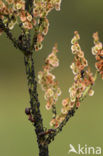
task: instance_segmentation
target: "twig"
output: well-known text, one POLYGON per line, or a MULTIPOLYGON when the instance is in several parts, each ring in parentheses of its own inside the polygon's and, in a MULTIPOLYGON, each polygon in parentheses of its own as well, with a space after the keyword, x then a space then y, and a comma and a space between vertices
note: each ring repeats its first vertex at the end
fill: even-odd
POLYGON ((31 54, 31 52, 25 47, 21 45, 23 44, 21 44, 15 39, 10 31, 7 26, 6 27, 1 19, 0 20, 0 28, 6 33, 7 37, 11 40, 13 44, 16 49, 18 48, 19 49, 26 55, 31 54))
POLYGON ((57 113, 55 104, 53 104, 52 107, 53 118, 56 118, 57 113))
POLYGON ((33 0, 25 0, 25 9, 31 14, 32 14, 33 8, 33 0))

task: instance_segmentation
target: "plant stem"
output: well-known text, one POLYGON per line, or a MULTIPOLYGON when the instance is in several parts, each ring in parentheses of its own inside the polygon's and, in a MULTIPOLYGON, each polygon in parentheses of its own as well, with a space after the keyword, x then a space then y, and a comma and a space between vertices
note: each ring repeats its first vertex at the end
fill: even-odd
POLYGON ((43 121, 41 115, 40 108, 40 104, 38 98, 37 87, 37 83, 35 79, 35 75, 34 66, 33 53, 32 55, 24 56, 24 61, 26 69, 26 73, 28 82, 28 86, 30 98, 30 102, 32 113, 32 114, 34 121, 35 132, 37 136, 37 141, 39 149, 39 156, 48 156, 48 145, 46 144, 45 146, 42 144, 45 138, 45 136, 40 136, 38 135, 42 132, 44 132, 43 123, 43 121))
MULTIPOLYGON (((82 97, 80 98, 80 102, 83 101, 87 94, 92 85, 89 85, 85 90, 82 97)), ((98 71, 96 71, 94 77, 94 83, 96 81, 97 77, 98 71)))
POLYGON ((55 133, 50 134, 46 140, 43 142, 46 144, 50 144, 55 138, 58 133, 59 135, 59 132, 61 132, 63 128, 71 117, 74 116, 75 110, 76 110, 76 106, 74 106, 70 111, 69 109, 68 113, 65 118, 59 126, 59 127, 55 129, 57 130, 53 132, 55 133))
POLYGON ((39 156, 49 156, 48 145, 46 146, 40 146, 39 149, 40 149, 39 152, 39 156))
POLYGON ((14 38, 12 33, 11 32, 8 28, 8 27, 4 25, 3 21, 0 19, 0 28, 3 29, 3 30, 6 34, 7 36, 12 42, 15 48, 17 48, 21 50, 24 54, 28 55, 30 52, 27 48, 26 50, 26 47, 22 46, 22 44, 18 44, 20 43, 14 38))
POLYGON ((33 0, 25 0, 25 8, 31 15, 33 11, 33 6, 34 8, 33 4, 33 0))
MULTIPOLYGON (((11 32, 8 28, 8 27, 5 26, 1 19, 0 20, 0 28, 2 28, 4 32, 5 32, 7 36, 12 42, 15 48, 18 48, 23 52, 24 56, 24 60, 26 71, 27 79, 28 83, 28 87, 30 96, 30 102, 32 113, 33 118, 35 122, 34 121, 35 132, 37 136, 37 140, 39 151, 39 156, 48 156, 49 152, 48 151, 48 144, 44 145, 42 143, 45 139, 45 135, 43 136, 39 136, 39 134, 44 132, 43 123, 43 122, 40 111, 40 104, 38 98, 37 87, 37 83, 35 79, 34 62, 33 57, 33 53, 30 51, 28 46, 24 47, 22 42, 20 43, 14 38, 11 32)), ((27 42, 28 44, 25 44, 28 45, 29 43, 30 46, 30 44, 27 39, 27 42)))
MULTIPOLYGON (((44 143, 49 144, 54 140, 57 134, 61 131, 62 131, 63 128, 71 117, 74 116, 74 115, 76 111, 76 102, 75 102, 74 106, 70 111, 69 109, 68 113, 65 118, 59 126, 59 127, 55 129, 57 130, 53 132, 55 133, 50 134, 47 139, 46 139, 44 143)), ((92 86, 93 85, 89 85, 84 92, 82 97, 80 98, 80 102, 82 102, 86 96, 89 90, 92 86)), ((97 77, 98 71, 96 71, 94 77, 94 83, 96 81, 97 77)))

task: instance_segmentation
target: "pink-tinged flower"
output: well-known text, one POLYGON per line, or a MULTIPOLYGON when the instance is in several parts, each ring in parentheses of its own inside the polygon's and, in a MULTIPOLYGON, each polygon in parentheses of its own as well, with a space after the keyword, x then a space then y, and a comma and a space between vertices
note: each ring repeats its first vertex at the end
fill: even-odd
POLYGON ((92 49, 92 54, 95 55, 98 53, 98 52, 94 46, 92 49))
POLYGON ((39 13, 38 15, 38 10, 34 8, 33 11, 33 15, 34 17, 38 17, 39 13))
POLYGON ((101 75, 102 79, 103 77, 103 71, 102 73, 103 69, 103 46, 101 42, 100 43, 98 33, 96 33, 93 35, 94 41, 95 46, 91 49, 93 49, 92 53, 94 54, 97 61, 95 64, 95 66, 97 70, 101 75), (97 41, 95 38, 96 35, 97 41))
MULTIPOLYGON (((76 87, 75 89, 70 92, 70 96, 73 100, 75 98, 77 91, 76 87)), ((78 85, 78 87, 79 87, 79 86, 78 85)))
POLYGON ((23 24, 23 27, 26 29, 32 29, 33 27, 31 23, 27 21, 26 20, 23 24))
POLYGON ((88 62, 84 57, 83 59, 82 62, 83 60, 83 64, 86 68, 88 66, 88 62))
POLYGON ((35 51, 37 51, 41 50, 43 46, 42 43, 37 42, 36 46, 35 44, 34 47, 35 51))
POLYGON ((76 105, 77 108, 80 107, 80 102, 78 101, 77 100, 76 105))
POLYGON ((38 45, 34 45, 34 48, 36 52, 40 50, 39 49, 38 45))
POLYGON ((84 90, 82 87, 79 91, 79 94, 78 92, 76 96, 78 99, 81 98, 84 90))
POLYGON ((56 119, 52 119, 50 122, 50 126, 54 126, 56 121, 56 119))
POLYGON ((76 102, 70 102, 69 105, 70 108, 73 108, 75 103, 76 102))
POLYGON ((80 58, 84 58, 84 53, 80 50, 78 53, 78 55, 80 58))
POLYGON ((89 82, 88 78, 84 77, 84 82, 86 86, 89 86, 90 84, 90 80, 89 82))
POLYGON ((50 88, 46 90, 48 91, 45 92, 45 99, 49 99, 48 98, 53 96, 54 95, 54 91, 50 88))
POLYGON ((32 21, 32 17, 29 13, 27 16, 27 19, 30 23, 32 21))
POLYGON ((16 9, 19 10, 22 8, 22 3, 18 2, 16 4, 16 9))
POLYGON ((97 32, 93 34, 93 37, 95 41, 98 41, 99 40, 98 33, 98 32, 97 32))
POLYGON ((93 96, 94 94, 94 90, 90 89, 88 93, 90 95, 88 96, 93 96))
POLYGON ((66 118, 64 116, 60 116, 58 120, 59 120, 60 123, 64 121, 63 120, 66 118))
POLYGON ((47 104, 51 105, 51 107, 54 103, 55 105, 54 97, 50 97, 47 102, 47 104))
POLYGON ((37 35, 37 42, 42 42, 44 39, 43 35, 40 33, 37 35))
MULTIPOLYGON (((46 64, 48 65, 43 66, 43 68, 44 72, 48 72, 49 73, 51 69, 50 65, 46 64)), ((47 63, 46 61, 45 63, 47 63)))
POLYGON ((64 115, 68 113, 68 109, 66 109, 65 107, 61 109, 61 113, 64 114, 64 115))
POLYGON ((76 40, 76 43, 71 46, 71 49, 73 54, 77 54, 81 49, 79 44, 78 44, 76 40))
POLYGON ((77 54, 76 53, 75 45, 72 45, 71 48, 73 54, 77 54))
POLYGON ((58 3, 55 5, 55 9, 58 11, 60 11, 60 4, 58 3))
POLYGON ((57 120, 54 127, 57 128, 59 127, 59 122, 57 120))
POLYGON ((102 49, 103 47, 101 42, 100 42, 95 45, 95 49, 98 50, 98 51, 102 49))
POLYGON ((54 80, 56 78, 55 75, 54 75, 51 73, 49 71, 47 76, 49 80, 50 79, 54 80))
POLYGON ((32 29, 33 27, 33 26, 29 21, 28 25, 28 29, 32 29))
POLYGON ((0 0, 0 9, 2 9, 6 8, 5 4, 0 0))
POLYGON ((22 12, 20 16, 20 20, 23 22, 27 21, 26 20, 25 12, 22 12))
POLYGON ((96 60, 99 61, 101 60, 101 57, 98 55, 96 55, 96 60))
POLYGON ((43 72, 41 70, 38 74, 38 78, 40 81, 43 77, 43 72))
POLYGON ((65 108, 67 106, 69 102, 69 98, 64 99, 62 100, 62 104, 65 108))
POLYGON ((78 41, 80 38, 80 36, 77 30, 76 32, 75 30, 74 34, 76 37, 78 41))
POLYGON ((58 67, 59 66, 59 62, 57 61, 51 61, 51 65, 54 67, 58 67))
POLYGON ((73 71, 75 68, 75 63, 73 62, 70 67, 73 71))
MULTIPOLYGON (((49 55, 46 60, 45 62, 45 66, 43 68, 43 72, 39 72, 38 75, 38 81, 41 85, 42 90, 45 92, 44 97, 47 102, 46 109, 48 109, 49 110, 53 104, 56 104, 57 99, 58 101, 58 96, 62 95, 61 94, 61 90, 58 86, 58 82, 55 80, 55 76, 51 73, 51 69, 52 71, 54 67, 51 65, 49 61, 51 58, 48 57, 52 55, 49 55)), ((56 46, 55 46, 52 51, 53 57, 56 57, 57 59, 56 53, 57 51, 56 46)))
POLYGON ((100 52, 100 56, 103 56, 103 48, 100 52))
POLYGON ((48 57, 46 61, 48 61, 49 64, 54 67, 58 67, 59 65, 59 61, 55 54, 53 53, 51 53, 48 57))
POLYGON ((52 106, 53 105, 50 105, 49 103, 45 105, 46 110, 50 110, 52 106))
POLYGON ((71 96, 75 96, 78 85, 76 86, 75 82, 71 88, 69 88, 70 97, 71 96))
POLYGON ((55 44, 52 50, 52 54, 53 52, 56 56, 57 51, 58 53, 57 44, 55 44))
POLYGON ((81 85, 82 89, 85 90, 86 89, 86 85, 82 80, 81 85))
POLYGON ((44 34, 42 35, 47 35, 48 31, 48 27, 44 29, 42 33, 44 34))
POLYGON ((13 4, 14 2, 14 0, 6 0, 8 4, 13 4))
POLYGON ((28 22, 26 20, 23 24, 23 27, 27 29, 28 27, 28 22))
POLYGON ((76 100, 76 96, 71 96, 70 98, 71 102, 75 102, 76 100))
POLYGON ((73 44, 77 43, 77 39, 75 35, 71 41, 72 45, 73 44))
POLYGON ((3 21, 4 17, 5 16, 0 15, 0 19, 2 19, 3 21))

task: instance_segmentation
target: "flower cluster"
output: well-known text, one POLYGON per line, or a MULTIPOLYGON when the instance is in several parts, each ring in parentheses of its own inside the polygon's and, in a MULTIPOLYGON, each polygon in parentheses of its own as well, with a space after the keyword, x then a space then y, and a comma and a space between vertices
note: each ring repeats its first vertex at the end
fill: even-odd
POLYGON ((42 89, 45 93, 44 97, 47 102, 46 105, 46 109, 48 110, 52 108, 52 105, 56 104, 57 99, 58 101, 58 96, 62 95, 61 94, 61 90, 58 86, 58 82, 55 79, 55 77, 51 72, 54 68, 59 66, 59 61, 56 55, 57 51, 58 53, 57 46, 56 44, 53 48, 52 52, 47 58, 45 61, 45 66, 43 67, 43 71, 40 71, 38 74, 38 83, 41 84, 42 89))
POLYGON ((61 114, 56 116, 57 117, 53 118, 52 119, 50 122, 50 126, 54 126, 56 129, 65 118, 69 110, 71 110, 72 107, 70 103, 70 99, 68 98, 66 98, 62 100, 62 103, 61 114))
POLYGON ((39 26, 36 31, 37 31, 37 41, 35 45, 34 44, 35 51, 37 51, 41 49, 42 49, 42 42, 44 39, 45 35, 47 35, 49 27, 49 22, 47 18, 46 17, 41 20, 39 19, 38 18, 37 23, 39 26))
POLYGON ((6 0, 5 4, 2 0, 0 0, 0 18, 4 21, 2 22, 6 25, 4 26, 7 26, 11 31, 18 22, 18 18, 21 12, 21 11, 25 10, 25 1, 23 0, 13 1, 15 0, 6 0))
POLYGON ((54 118, 50 121, 50 125, 55 127, 56 129, 59 126, 62 121, 63 121, 70 110, 75 107, 78 108, 80 105, 80 101, 82 97, 83 97, 85 92, 87 88, 89 88, 88 93, 91 97, 94 93, 94 91, 92 89, 92 85, 93 85, 95 80, 92 73, 91 72, 89 66, 88 68, 88 63, 84 56, 84 52, 82 51, 80 46, 78 42, 78 41, 80 38, 80 37, 77 31, 75 33, 74 31, 74 36, 71 42, 72 44, 71 48, 72 52, 74 55, 74 61, 70 67, 72 69, 74 76, 74 82, 71 88, 69 88, 69 91, 70 97, 66 98, 62 100, 62 105, 61 114, 56 116, 55 120, 54 118))
POLYGON ((6 3, 3 3, 2 0, 0 4, 1 4, 0 14, 3 20, 3 22, 5 25, 6 26, 11 30, 14 28, 15 24, 18 24, 20 20, 21 23, 22 21, 22 23, 24 27, 25 28, 32 29, 32 26, 30 22, 32 18, 33 17, 29 15, 25 9, 25 1, 23 0, 14 1, 12 0, 6 0, 6 3))
POLYGON ((39 0, 34 0, 34 6, 33 13, 35 17, 46 17, 50 11, 54 8, 57 10, 61 10, 60 9, 61 0, 41 0, 37 1, 39 0))
MULTIPOLYGON (((33 10, 31 14, 26 10, 25 5, 25 0, 5 0, 5 2, 4 2, 1 0, 0 1, 0 17, 5 25, 5 26, 9 28, 9 30, 12 30, 17 23, 21 28, 25 30, 25 34, 26 33, 30 32, 28 31, 34 29, 34 39, 36 39, 34 42, 34 48, 36 52, 42 48, 42 42, 44 38, 44 36, 48 33, 49 23, 47 17, 48 13, 53 9, 60 10, 60 8, 61 0, 34 0, 33 3, 33 10)), ((0 29, 0 35, 2 34, 3 30, 0 29)))
MULTIPOLYGON (((69 89, 70 97, 71 102, 75 103, 76 102, 77 107, 80 105, 79 101, 85 91, 87 87, 92 86, 94 83, 94 77, 89 67, 88 68, 88 63, 84 56, 84 52, 82 51, 80 46, 78 42, 78 41, 80 38, 80 37, 77 31, 75 33, 74 31, 74 36, 71 42, 72 44, 71 48, 72 52, 75 56, 74 57, 74 61, 71 66, 70 66, 73 72, 74 76, 74 82, 71 88, 69 89)), ((90 96, 92 96, 94 92, 91 88, 88 93, 89 93, 90 96)))
POLYGON ((97 32, 93 34, 94 42, 95 46, 92 48, 92 54, 96 56, 95 57, 97 61, 95 64, 97 71, 101 74, 102 80, 103 78, 103 46, 101 42, 99 41, 99 37, 97 32))

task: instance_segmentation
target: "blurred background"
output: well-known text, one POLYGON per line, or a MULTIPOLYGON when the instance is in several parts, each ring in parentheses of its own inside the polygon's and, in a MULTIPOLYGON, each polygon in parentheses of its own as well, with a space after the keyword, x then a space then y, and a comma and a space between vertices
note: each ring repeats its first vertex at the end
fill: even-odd
MULTIPOLYGON (((34 133, 34 128, 27 118, 24 112, 25 108, 29 106, 29 99, 27 83, 25 72, 24 61, 23 55, 20 51, 15 49, 9 40, 7 39, 4 33, 0 38, 0 156, 37 156, 38 151, 36 141, 36 137, 34 133)), ((45 59, 51 51, 55 43, 58 43, 58 47, 59 51, 58 56, 60 60, 60 66, 52 72, 55 74, 60 86, 62 90, 62 94, 57 104, 58 106, 58 112, 60 112, 61 102, 62 99, 68 96, 68 88, 72 85, 73 81, 73 75, 70 68, 73 58, 71 51, 71 40, 73 36, 73 32, 76 30, 79 31, 81 37, 80 44, 83 50, 91 68, 94 73, 95 71, 94 65, 95 63, 95 59, 91 52, 91 48, 93 44, 92 34, 98 30, 100 37, 100 39, 103 43, 103 21, 102 17, 103 13, 103 0, 84 0, 86 1, 78 0, 73 0, 71 1, 67 0, 63 0, 62 3, 60 12, 52 11, 48 16, 50 24, 49 32, 45 39, 43 49, 40 51, 34 54, 35 66, 35 70, 36 74, 41 70, 45 59)), ((89 146, 98 146, 103 147, 103 94, 103 82, 99 75, 94 87, 95 93, 93 97, 87 97, 81 105, 81 106, 74 116, 63 129, 62 133, 59 134, 49 147, 50 151, 50 156, 68 156, 69 144, 71 144, 77 148, 77 144, 81 144, 82 147, 86 144, 89 146)), ((45 101, 43 98, 44 93, 41 90, 40 86, 38 86, 39 97, 41 104, 41 110, 43 115, 44 121, 44 125, 49 127, 49 123, 51 119, 52 114, 45 110, 45 101)), ((73 156, 76 154, 71 154, 73 156)))

